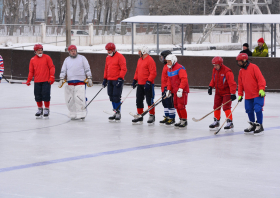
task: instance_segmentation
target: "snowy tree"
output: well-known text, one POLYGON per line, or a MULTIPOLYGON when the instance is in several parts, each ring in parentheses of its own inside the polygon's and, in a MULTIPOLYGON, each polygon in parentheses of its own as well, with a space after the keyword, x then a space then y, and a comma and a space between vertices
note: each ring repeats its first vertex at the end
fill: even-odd
MULTIPOLYGON (((6 23, 8 24, 18 24, 19 22, 19 9, 21 0, 4 0, 3 5, 4 3, 3 7, 5 8, 4 12, 5 12, 6 23)), ((9 29, 9 35, 13 35, 14 30, 14 26, 12 25, 11 25, 9 29)))

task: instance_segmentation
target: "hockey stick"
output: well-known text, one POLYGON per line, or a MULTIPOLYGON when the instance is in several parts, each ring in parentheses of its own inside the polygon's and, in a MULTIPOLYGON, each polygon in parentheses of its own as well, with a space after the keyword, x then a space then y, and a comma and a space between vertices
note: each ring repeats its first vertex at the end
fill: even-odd
POLYGON ((192 119, 195 123, 196 122, 200 121, 205 118, 209 115, 213 113, 215 111, 222 107, 224 105, 233 100, 231 100, 230 98, 230 100, 220 106, 209 113, 203 117, 199 119, 197 119, 193 117, 192 119))
POLYGON ((1 76, 10 84, 26 84, 26 82, 16 82, 10 81, 3 75, 1 76))
POLYGON ((114 110, 113 108, 113 112, 103 111, 103 112, 111 115, 115 115, 113 114, 116 113, 119 109, 120 107, 123 103, 133 90, 135 88, 132 88, 123 100, 118 106, 118 108, 117 106, 114 110))
POLYGON ((167 98, 163 96, 166 96, 164 95, 161 97, 155 102, 145 111, 140 115, 136 115, 132 113, 129 114, 134 117, 136 119, 140 118, 146 115, 149 111, 162 102, 163 99, 165 99, 167 98))
POLYGON ((234 108, 226 119, 223 124, 218 130, 218 131, 213 134, 217 135, 225 123, 229 118, 230 116, 233 112, 239 103, 239 100, 238 102, 234 108))
POLYGON ((103 88, 103 86, 98 92, 88 104, 84 107, 82 107, 82 110, 86 109, 89 105, 97 96, 101 91, 103 88))

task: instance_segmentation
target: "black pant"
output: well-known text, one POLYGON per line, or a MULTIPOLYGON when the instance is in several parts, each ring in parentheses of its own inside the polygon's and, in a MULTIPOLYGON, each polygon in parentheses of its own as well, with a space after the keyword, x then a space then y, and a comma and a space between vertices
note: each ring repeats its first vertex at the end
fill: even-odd
MULTIPOLYGON (((162 103, 164 108, 174 108, 173 95, 171 97, 167 98, 166 98, 162 100, 162 103)), ((162 96, 164 96, 163 98, 165 97, 165 93, 166 92, 162 92, 162 96)))
POLYGON ((149 107, 150 106, 154 103, 154 84, 152 84, 151 89, 147 91, 148 90, 144 89, 144 85, 139 85, 137 86, 136 97, 136 104, 137 108, 144 108, 144 104, 143 102, 145 98, 146 95, 146 101, 149 107))
POLYGON ((50 101, 51 86, 50 83, 46 82, 40 82, 38 83, 34 83, 34 89, 35 101, 37 102, 46 101, 46 102, 50 101))
POLYGON ((118 87, 116 87, 117 81, 118 80, 108 80, 107 91, 108 94, 111 102, 119 103, 121 101, 121 97, 123 88, 123 83, 122 86, 118 87))

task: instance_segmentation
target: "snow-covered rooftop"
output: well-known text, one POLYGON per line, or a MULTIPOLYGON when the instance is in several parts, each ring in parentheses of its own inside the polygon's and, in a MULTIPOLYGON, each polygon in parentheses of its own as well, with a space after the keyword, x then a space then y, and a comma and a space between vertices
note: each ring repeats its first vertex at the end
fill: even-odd
POLYGON ((251 23, 255 24, 270 23, 274 23, 279 24, 280 22, 280 14, 264 14, 260 15, 206 15, 208 16, 202 15, 198 16, 194 15, 175 15, 153 16, 140 15, 128 18, 122 21, 123 22, 138 23, 158 23, 179 24, 209 24, 218 23, 222 24, 227 23, 251 23))

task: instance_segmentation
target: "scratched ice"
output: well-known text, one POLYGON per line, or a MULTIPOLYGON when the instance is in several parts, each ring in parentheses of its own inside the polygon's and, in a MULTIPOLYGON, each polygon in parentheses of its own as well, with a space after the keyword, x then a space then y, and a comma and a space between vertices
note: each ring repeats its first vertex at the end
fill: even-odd
MULTIPOLYGON (((106 119, 110 116, 102 111, 112 109, 106 90, 102 90, 88 108, 88 115, 84 121, 71 121, 67 116, 68 111, 64 102, 64 89, 59 89, 55 83, 52 87, 52 93, 50 118, 46 120, 36 120, 34 115, 37 109, 33 94, 33 85, 29 87, 25 85, 9 84, 2 81, 1 86, 0 121, 0 197, 77 197, 81 198, 104 197, 138 198, 147 197, 190 197, 194 198, 205 197, 255 197, 280 197, 280 191, 280 132, 280 112, 279 93, 267 93, 264 110, 264 122, 265 134, 262 136, 244 135, 242 131, 248 127, 247 118, 244 108, 244 102, 239 104, 233 114, 234 132, 226 132, 222 129, 220 133, 216 136, 208 129, 208 125, 213 122, 213 114, 199 122, 192 122, 192 117, 199 118, 212 111, 214 95, 209 96, 206 90, 191 89, 187 106, 188 114, 188 126, 186 130, 179 130, 159 126, 158 122, 163 118, 163 108, 161 104, 156 107, 156 123, 153 127, 146 124, 147 116, 145 116, 143 125, 135 126, 131 124, 132 117, 129 112, 136 113, 135 96, 135 89, 122 106, 122 123, 109 123, 106 119)), ((89 100, 100 90, 100 84, 87 89, 87 96, 89 100)), ((132 89, 125 85, 123 92, 123 97, 132 89)), ((160 88, 155 89, 155 100, 160 97, 160 88)), ((222 111, 222 122, 225 117, 222 111)), ((235 100, 232 106, 237 105, 235 100)))

